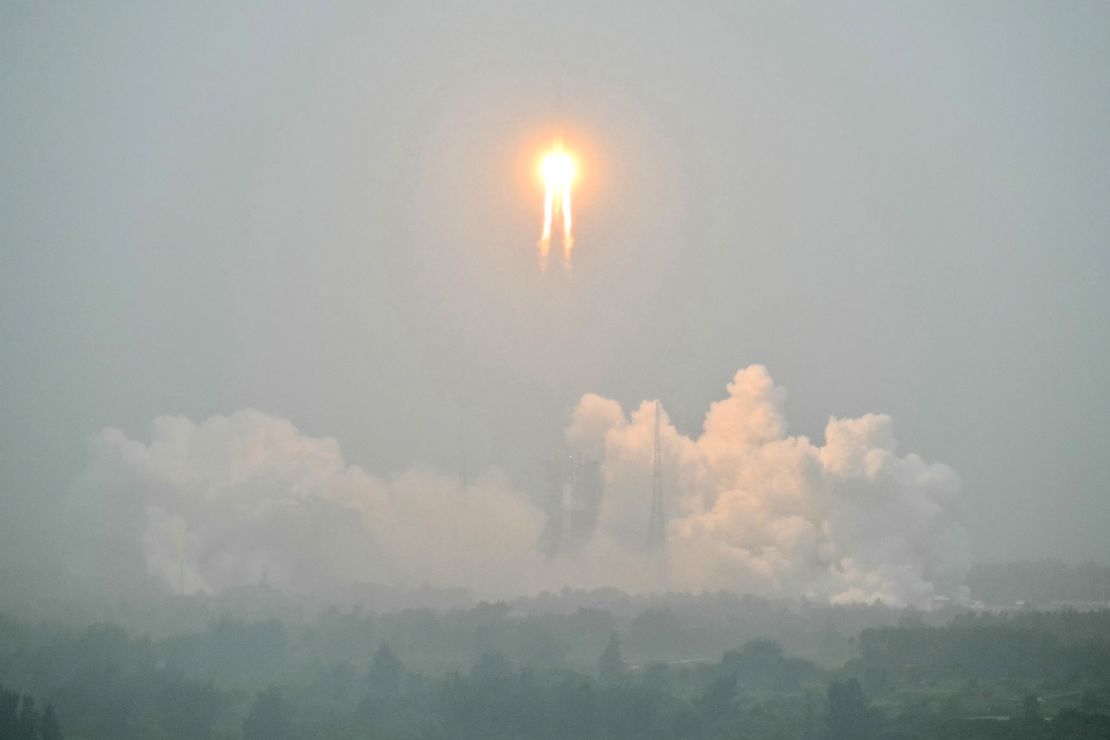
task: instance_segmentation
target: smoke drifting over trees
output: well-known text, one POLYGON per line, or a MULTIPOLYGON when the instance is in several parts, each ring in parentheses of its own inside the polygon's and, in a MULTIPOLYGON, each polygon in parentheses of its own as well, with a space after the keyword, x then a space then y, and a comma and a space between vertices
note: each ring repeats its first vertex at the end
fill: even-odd
POLYGON ((155 419, 148 443, 129 439, 118 429, 103 429, 92 441, 90 462, 72 490, 68 511, 73 519, 71 573, 82 581, 110 579, 116 587, 153 578, 175 592, 217 592, 233 586, 266 581, 301 594, 358 583, 467 587, 487 596, 534 592, 544 588, 615 586, 632 591, 728 589, 831 600, 926 605, 939 596, 964 598, 962 579, 967 567, 967 537, 952 516, 960 481, 949 467, 897 454, 890 417, 869 414, 857 419, 829 419, 823 445, 787 433, 783 410, 784 392, 761 365, 738 371, 725 398, 711 405, 699 437, 685 437, 664 416, 662 448, 668 524, 665 554, 650 554, 645 545, 652 463, 653 415, 648 401, 627 416, 617 402, 586 394, 573 410, 566 431, 567 449, 599 461, 605 490, 589 536, 576 547, 549 557, 541 544, 547 514, 526 482, 514 482, 495 469, 461 491, 455 478, 416 470, 387 480, 346 462, 336 439, 308 437, 287 420, 250 409, 197 422, 175 416, 155 419))

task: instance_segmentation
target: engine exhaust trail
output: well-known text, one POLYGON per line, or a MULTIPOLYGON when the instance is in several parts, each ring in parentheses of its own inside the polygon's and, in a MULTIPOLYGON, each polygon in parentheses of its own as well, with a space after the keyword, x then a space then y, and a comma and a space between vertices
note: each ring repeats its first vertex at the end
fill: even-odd
POLYGON ((571 187, 575 174, 575 163, 571 155, 564 151, 562 140, 556 140, 551 150, 542 158, 540 172, 545 188, 543 227, 538 247, 540 269, 544 272, 547 268, 555 225, 562 226, 560 235, 564 268, 571 269, 574 244, 571 198, 571 187))

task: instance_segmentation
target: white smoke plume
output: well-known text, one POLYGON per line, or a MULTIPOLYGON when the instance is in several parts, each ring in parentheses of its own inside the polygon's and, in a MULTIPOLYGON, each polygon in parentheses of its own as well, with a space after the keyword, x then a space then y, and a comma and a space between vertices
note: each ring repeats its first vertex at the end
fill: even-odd
MULTIPOLYGON (((961 585, 969 563, 967 536, 952 512, 961 487, 957 476, 948 466, 926 463, 916 455, 897 456, 891 418, 871 413, 857 419, 829 419, 824 446, 818 446, 803 436, 787 436, 782 410, 785 393, 761 365, 739 371, 728 388, 729 397, 710 406, 701 435, 695 439, 680 435, 664 416, 662 431, 664 489, 669 492, 666 561, 648 569, 627 561, 611 574, 595 567, 595 577, 636 575, 640 588, 724 589, 852 602, 880 600, 886 603, 928 605, 940 596, 961 599, 967 594, 961 585)), ((568 429, 568 441, 583 452, 603 459, 607 487, 593 547, 598 554, 631 551, 644 542, 652 465, 654 421, 653 405, 645 401, 628 419, 617 403, 589 394, 580 400, 568 429)), ((594 560, 595 566, 609 561, 604 557, 594 560)))
POLYGON ((290 422, 251 409, 197 423, 176 416, 155 419, 149 444, 131 440, 118 430, 106 428, 94 438, 92 460, 73 491, 75 569, 87 577, 142 571, 177 592, 211 592, 265 580, 295 594, 355 583, 470 587, 481 595, 526 593, 563 586, 616 586, 632 591, 721 589, 845 602, 881 600, 890 604, 927 605, 940 595, 960 599, 969 551, 965 534, 952 515, 960 481, 948 467, 896 454, 890 418, 879 414, 828 422, 823 446, 785 432, 782 391, 760 365, 737 372, 726 399, 712 405, 696 440, 679 434, 664 415, 662 441, 668 527, 666 551, 652 554, 645 547, 650 502, 654 413, 647 401, 628 417, 616 402, 590 394, 580 399, 566 430, 568 448, 601 461, 606 488, 594 533, 580 549, 549 559, 539 552, 544 513, 495 470, 460 492, 452 478, 415 471, 387 481, 346 463, 335 439, 304 436, 290 422))
POLYGON ((150 444, 129 440, 118 429, 104 429, 93 439, 93 460, 71 496, 80 510, 74 531, 79 533, 80 563, 102 575, 119 573, 137 560, 148 573, 178 592, 217 592, 233 586, 267 581, 292 593, 302 594, 357 583, 400 584, 443 586, 474 583, 478 573, 486 588, 510 592, 525 589, 542 559, 533 549, 543 525, 542 516, 517 495, 496 471, 469 487, 463 500, 454 481, 429 473, 411 472, 392 480, 383 480, 345 462, 335 439, 304 436, 289 422, 251 409, 197 423, 176 416, 155 419, 150 444))

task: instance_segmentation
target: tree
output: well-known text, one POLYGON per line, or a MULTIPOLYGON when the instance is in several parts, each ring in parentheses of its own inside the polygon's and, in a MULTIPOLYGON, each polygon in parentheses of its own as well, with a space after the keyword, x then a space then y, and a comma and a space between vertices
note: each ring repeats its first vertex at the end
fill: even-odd
POLYGON ((525 621, 519 627, 519 645, 516 655, 522 665, 538 668, 548 668, 559 667, 564 663, 566 656, 570 649, 570 645, 557 638, 535 621, 525 621))
POLYGON ((626 665, 621 654, 620 641, 617 633, 612 631, 607 645, 598 662, 598 671, 599 679, 605 683, 613 683, 619 679, 626 669, 626 665))
POLYGON ((670 691, 672 680, 670 666, 665 663, 653 663, 645 668, 643 675, 643 684, 659 691, 670 691))
POLYGON ((212 732, 227 709, 226 700, 222 693, 210 684, 205 684, 179 676, 169 676, 159 695, 155 705, 155 715, 160 725, 171 737, 186 739, 208 737, 212 732))
POLYGON ((16 737, 19 725, 18 716, 19 695, 16 692, 7 690, 0 685, 0 738, 16 737))
POLYGON ((243 735, 244 740, 287 740, 293 735, 293 708, 273 685, 257 696, 245 721, 243 735))
POLYGON ((738 680, 736 671, 725 670, 716 675, 698 699, 697 706, 702 716, 708 723, 718 725, 727 725, 735 719, 739 707, 737 703, 737 686, 738 680))
POLYGON ((592 685, 587 681, 572 675, 566 675, 554 691, 554 715, 558 737, 587 737, 596 719, 597 707, 597 698, 592 685))
POLYGON ((38 740, 39 736, 39 714, 35 706, 35 700, 30 695, 24 695, 21 702, 16 736, 17 740, 38 740))
POLYGON ((63 740, 63 736, 57 716, 53 705, 48 703, 42 715, 40 731, 41 736, 41 740, 63 740))
POLYGON ((813 671, 813 665, 807 661, 787 658, 780 643, 765 639, 757 639, 747 642, 739 651, 731 650, 725 653, 722 659, 722 666, 736 672, 742 684, 747 687, 757 687, 778 692, 792 692, 800 689, 803 671, 813 671))
POLYGON ((401 680, 404 674, 404 666, 387 643, 382 643, 374 655, 368 672, 367 679, 371 692, 377 697, 390 696, 396 693, 399 688, 401 680))
POLYGON ((844 681, 833 681, 828 688, 825 733, 827 740, 863 740, 874 736, 876 723, 866 703, 859 681, 853 677, 844 681))
POLYGON ((506 657, 498 651, 487 651, 480 656, 471 673, 471 678, 478 686, 491 687, 500 687, 506 685, 512 677, 512 669, 506 657))
POLYGON ((1027 694, 1022 698, 1021 719, 1024 724, 1036 725, 1040 724, 1042 720, 1040 704, 1038 698, 1032 694, 1027 694))

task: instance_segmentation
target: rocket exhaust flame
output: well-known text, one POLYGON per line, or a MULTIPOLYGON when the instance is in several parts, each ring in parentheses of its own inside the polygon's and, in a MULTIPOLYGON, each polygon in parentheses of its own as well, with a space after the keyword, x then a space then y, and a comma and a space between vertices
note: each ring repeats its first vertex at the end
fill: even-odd
POLYGON ((545 186, 544 217, 542 233, 539 245, 539 260, 541 270, 546 270, 553 236, 553 224, 561 225, 561 238, 564 266, 570 270, 574 245, 571 200, 571 187, 575 174, 575 161, 564 149, 560 139, 542 159, 540 170, 545 186))

